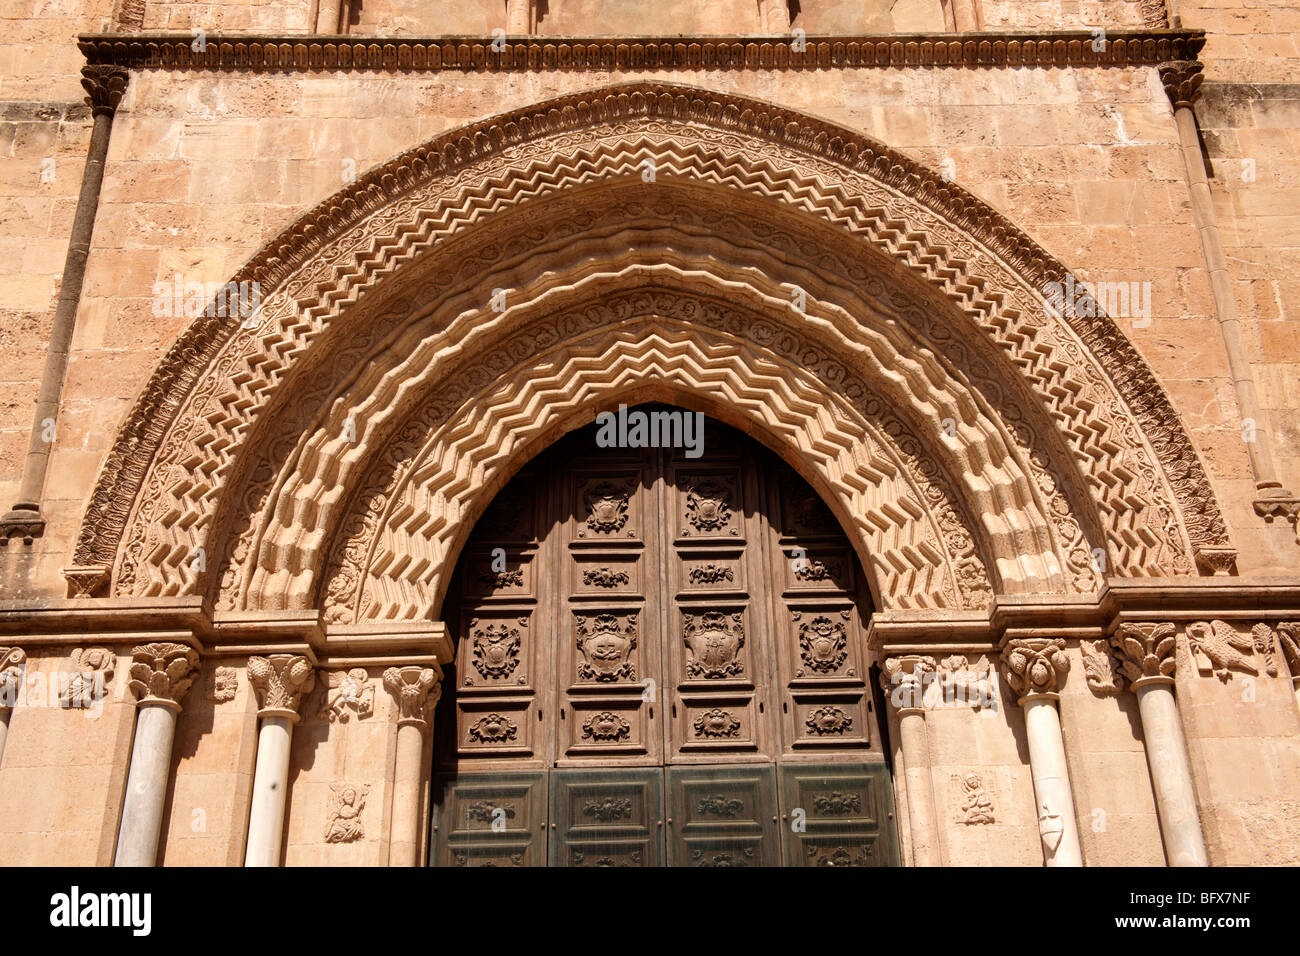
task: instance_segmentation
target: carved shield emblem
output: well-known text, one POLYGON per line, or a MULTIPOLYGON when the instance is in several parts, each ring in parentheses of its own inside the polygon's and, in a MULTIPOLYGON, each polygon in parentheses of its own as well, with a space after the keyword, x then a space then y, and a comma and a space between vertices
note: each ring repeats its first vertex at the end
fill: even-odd
POLYGON ((519 662, 520 630, 505 623, 489 624, 484 627, 478 627, 478 621, 471 621, 474 662, 476 668, 484 678, 505 678, 511 674, 519 662))
POLYGON ((636 614, 629 614, 627 628, 620 627, 617 616, 611 614, 599 614, 594 619, 583 616, 577 616, 577 646, 585 659, 578 667, 578 679, 608 682, 624 679, 636 680, 635 666, 629 659, 629 655, 636 646, 636 614))
POLYGON ((737 656, 744 643, 744 633, 740 614, 736 613, 729 616, 721 612, 711 611, 699 616, 686 613, 683 631, 683 637, 690 653, 687 669, 688 676, 715 679, 738 675, 743 671, 743 665, 737 656))
POLYGON ((847 656, 846 644, 847 637, 844 625, 825 616, 818 616, 811 621, 801 623, 799 628, 801 656, 805 665, 815 671, 822 673, 829 673, 838 669, 844 662, 847 656))
POLYGON ((628 491, 609 482, 601 482, 586 490, 584 497, 588 513, 586 524, 589 529, 598 533, 611 534, 622 529, 628 520, 628 491))

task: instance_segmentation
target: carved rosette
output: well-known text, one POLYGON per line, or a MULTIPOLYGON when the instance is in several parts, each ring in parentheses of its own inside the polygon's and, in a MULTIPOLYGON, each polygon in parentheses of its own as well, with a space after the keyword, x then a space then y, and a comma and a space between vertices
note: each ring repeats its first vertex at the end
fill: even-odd
POLYGON ((1061 638, 1028 638, 1010 640, 1003 649, 1002 662, 1002 673, 1019 699, 1040 695, 1056 695, 1069 669, 1069 660, 1065 653, 1065 640, 1061 638))
POLYGON ((194 648, 180 643, 158 642, 138 646, 132 649, 132 661, 129 672, 129 688, 137 699, 139 706, 157 705, 181 709, 181 700, 199 674, 199 654, 194 648))
POLYGON ((82 68, 82 84, 87 94, 86 103, 91 107, 93 115, 105 115, 112 116, 119 104, 129 79, 129 71, 123 67, 112 65, 87 65, 82 68))
POLYGON ((933 657, 920 655, 900 655, 884 659, 880 682, 890 705, 901 712, 924 709, 924 685, 928 676, 936 671, 936 663, 933 657))
POLYGON ((315 672, 309 660, 302 655, 277 654, 267 657, 251 657, 248 662, 248 677, 259 701, 258 717, 285 716, 296 722, 299 718, 298 710, 303 696, 310 693, 315 688, 315 672))
POLYGON ((1185 107, 1189 108, 1198 96, 1203 79, 1203 64, 1194 60, 1181 60, 1159 64, 1158 71, 1164 88, 1175 110, 1185 107))
POLYGON ((1121 672, 1134 689, 1149 683, 1173 683, 1176 661, 1176 627, 1171 623, 1130 623, 1122 623, 1110 639, 1117 652, 1121 672))
POLYGON ((0 647, 0 711, 12 709, 17 701, 26 662, 25 652, 19 647, 0 647))
POLYGON ((399 709, 398 726, 409 723, 427 727, 429 715, 440 697, 441 685, 437 674, 432 668, 412 666, 386 668, 383 675, 384 686, 396 700, 399 709))

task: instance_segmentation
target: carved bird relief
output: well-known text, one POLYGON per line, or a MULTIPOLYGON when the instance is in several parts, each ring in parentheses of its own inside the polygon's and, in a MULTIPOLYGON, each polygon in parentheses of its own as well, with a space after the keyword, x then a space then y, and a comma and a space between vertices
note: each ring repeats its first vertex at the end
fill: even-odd
POLYGON ((1187 635, 1193 650, 1202 654, 1212 662, 1214 674, 1225 682, 1230 679, 1232 668, 1254 675, 1259 673, 1252 659, 1253 641, 1251 636, 1239 634, 1233 627, 1223 621, 1215 620, 1210 622, 1198 622, 1187 626, 1187 635))

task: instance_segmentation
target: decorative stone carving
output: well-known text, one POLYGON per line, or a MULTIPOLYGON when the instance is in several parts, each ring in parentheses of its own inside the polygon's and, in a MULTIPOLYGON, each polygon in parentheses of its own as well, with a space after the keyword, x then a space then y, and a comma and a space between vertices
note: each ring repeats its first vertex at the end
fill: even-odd
POLYGON ((739 736, 741 722, 731 713, 720 708, 716 708, 704 712, 697 716, 693 723, 694 732, 696 737, 720 738, 739 736))
POLYGON ((833 847, 825 846, 810 842, 806 845, 809 861, 815 866, 838 867, 865 867, 871 864, 870 858, 864 847, 859 846, 849 847, 838 845, 833 847))
POLYGON ((1300 622, 1285 621, 1279 623, 1276 630, 1276 635, 1283 652, 1293 683, 1300 687, 1300 622))
POLYGON ((965 654, 952 654, 940 660, 938 666, 938 676, 945 702, 965 704, 978 711, 986 704, 992 704, 995 700, 991 687, 992 669, 987 659, 980 657, 973 666, 965 654))
POLYGON ((1254 643, 1252 636, 1240 634, 1232 625, 1221 620, 1214 620, 1207 622, 1196 622, 1188 625, 1186 629, 1187 637, 1201 673, 1211 672, 1225 683, 1231 679, 1233 669, 1253 676, 1258 674, 1258 669, 1253 659, 1254 643))
POLYGON ((1261 622, 1254 625, 1251 630, 1253 647, 1256 653, 1264 659, 1264 672, 1270 677, 1277 677, 1279 672, 1274 657, 1274 631, 1266 624, 1261 622))
POLYGON ((738 657, 745 640, 741 613, 726 614, 718 611, 709 611, 699 615, 688 613, 684 614, 683 638, 689 652, 686 670, 690 678, 719 679, 740 675, 743 671, 743 661, 738 657))
POLYGON ((1169 25, 1166 0, 1139 0, 1144 26, 1155 29, 1167 29, 1169 25))
POLYGON ((492 713, 481 718, 470 727, 468 733, 470 739, 485 743, 501 742, 516 739, 518 735, 518 726, 513 720, 500 714, 492 713))
POLYGON ((61 706, 66 709, 86 709, 91 707, 99 700, 106 698, 115 671, 116 655, 107 648, 75 648, 71 654, 73 672, 68 675, 60 696, 61 706))
POLYGON ((802 612, 793 612, 792 617, 799 625, 798 631, 799 635, 800 657, 804 667, 823 675, 831 674, 839 670, 847 660, 847 634, 844 624, 833 620, 825 615, 819 615, 810 621, 802 621, 802 612))
POLYGON ((694 584, 713 584, 725 582, 734 582, 734 573, 732 567, 711 564, 692 567, 688 576, 690 582, 694 584))
POLYGON ((1038 813, 1038 826, 1041 840, 1049 858, 1055 854, 1061 843, 1065 832, 1065 824, 1062 815, 1053 807, 1049 801, 1040 801, 1038 813))
POLYGON ((1166 93, 1175 109, 1186 107, 1190 108, 1198 96, 1203 79, 1203 64, 1197 60, 1182 60, 1158 64, 1158 71, 1166 93))
POLYGON ((636 681, 636 666, 628 657, 637 646, 636 613, 629 614, 626 627, 621 626, 616 615, 605 613, 592 617, 577 615, 577 646, 584 659, 578 666, 578 679, 585 681, 612 682, 624 680, 636 681))
POLYGON ((470 620, 471 635, 470 639, 473 650, 473 665, 484 679, 505 679, 511 675, 520 662, 521 640, 521 629, 504 622, 490 623, 482 626, 477 618, 470 620))
POLYGON ((238 685, 238 670, 232 666, 223 666, 214 667, 209 680, 206 695, 210 701, 221 703, 227 702, 234 699, 237 693, 238 685))
MULTIPOLYGON (((729 524, 731 517, 728 489, 720 483, 712 480, 705 480, 692 485, 688 488, 686 497, 687 521, 698 532, 707 533, 721 531, 729 524)), ((684 529, 683 534, 690 535, 690 528, 684 529)), ((738 534, 738 529, 732 529, 732 534, 738 534)))
POLYGON ((704 798, 699 801, 696 812, 701 815, 711 815, 726 818, 736 818, 744 809, 744 802, 738 799, 726 797, 720 794, 704 798))
POLYGON ((259 715, 296 716, 303 696, 311 693, 315 686, 315 671, 310 662, 305 656, 288 654, 275 654, 268 657, 250 656, 248 663, 248 678, 257 696, 260 708, 259 715))
POLYGON ((1093 693, 1103 696, 1112 696, 1118 693, 1121 688, 1116 670, 1110 644, 1106 640, 1080 641, 1080 647, 1087 685, 1093 693))
POLYGON ((12 709, 18 700, 23 676, 26 664, 26 653, 19 647, 0 647, 0 709, 12 709))
POLYGON ((338 783, 330 783, 330 792, 327 798, 327 820, 324 830, 324 835, 326 843, 348 843, 363 839, 365 834, 361 816, 371 785, 366 784, 359 787, 338 783))
POLYGON ((600 741, 618 741, 629 737, 631 732, 631 726, 627 720, 612 712, 604 711, 587 718, 582 725, 582 738, 600 741))
POLYGON ((827 705, 813 710, 805 720, 805 726, 810 733, 820 736, 837 735, 842 735, 851 731, 853 724, 852 718, 841 708, 831 705, 827 705))
POLYGON ((819 794, 813 799, 813 804, 818 813, 830 816, 839 816, 857 814, 862 812, 861 794, 854 792, 844 793, 836 791, 827 793, 819 794))
MULTIPOLYGON (((609 535, 621 531, 627 523, 628 517, 629 493, 625 487, 620 487, 608 481, 602 481, 587 489, 584 494, 584 499, 588 513, 585 522, 586 528, 595 533, 609 535)), ((585 532, 580 529, 579 536, 585 536, 585 532)))
POLYGON ((364 668, 354 668, 345 672, 336 670, 328 672, 323 705, 318 714, 318 718, 334 722, 346 722, 353 713, 360 719, 370 716, 373 712, 375 689, 364 668))
POLYGON ((1065 652, 1065 639, 1035 638, 1008 640, 1002 655, 1003 675, 1018 698, 1034 694, 1056 694, 1069 669, 1069 660, 1065 652))
MULTIPOLYGON (((105 469, 106 487, 129 488, 125 501, 109 501, 114 492, 97 493, 82 529, 96 543, 89 550, 103 550, 107 558, 113 555, 126 515, 137 514, 141 533, 128 533, 120 578, 115 584, 121 594, 137 588, 146 593, 158 583, 154 578, 166 582, 173 568, 150 568, 148 554, 167 555, 189 553, 170 539, 184 538, 205 533, 204 520, 193 521, 188 496, 178 509, 169 497, 174 489, 193 487, 197 504, 215 497, 188 477, 181 479, 182 462, 193 453, 177 445, 176 458, 157 453, 161 444, 204 420, 210 410, 187 407, 187 397, 194 393, 197 378, 205 373, 204 366, 192 372, 170 366, 133 416, 105 469), (159 492, 156 499, 140 495, 142 507, 138 512, 131 506, 143 486, 159 492), (167 524, 166 514, 187 514, 185 529, 167 524), (156 414, 161 407, 185 409, 174 416, 156 414), (153 426, 156 421, 171 421, 165 429, 153 426)), ((739 128, 725 130, 728 137, 755 136, 758 129, 778 131, 767 134, 772 150, 795 151, 796 144, 807 156, 806 162, 825 163, 828 177, 837 157, 824 149, 801 145, 807 143, 837 143, 835 150, 857 150, 859 169, 875 170, 878 161, 883 183, 898 180, 898 188, 910 192, 934 190, 933 201, 941 212, 936 220, 932 210, 917 210, 918 222, 911 223, 912 211, 904 219, 917 235, 915 257, 939 255, 929 232, 944 233, 956 223, 978 222, 979 236, 997 256, 1004 257, 1009 270, 1021 270, 1023 283, 1031 287, 1054 272, 1055 263, 992 211, 905 160, 836 127, 809 125, 808 118, 767 108, 744 112, 739 128)), ((1220 537, 1212 494, 1200 499, 1200 491, 1207 491, 1193 456, 1186 456, 1185 437, 1155 388, 1145 395, 1149 377, 1139 358, 1121 342, 1122 336, 1105 322, 1083 323, 1079 333, 1086 347, 1100 356, 1099 361, 1116 379, 1165 464, 1170 480, 1191 516, 1188 522, 1193 538, 1220 537), (1198 499, 1209 503, 1203 507, 1194 504, 1198 499)), ((712 114, 725 115, 745 102, 709 94, 688 98, 659 96, 654 84, 645 84, 645 104, 627 88, 605 97, 593 94, 545 104, 514 121, 493 117, 493 128, 523 129, 529 132, 521 143, 511 141, 510 148, 524 150, 541 131, 556 135, 575 121, 585 130, 598 122, 656 123, 688 126, 687 119, 703 128, 712 114), (620 105, 621 100, 636 106, 620 105)), ((280 283, 301 281, 294 272, 307 257, 324 247, 349 249, 360 238, 344 237, 346 229, 364 230, 363 222, 385 221, 370 214, 375 201, 357 203, 367 211, 364 217, 348 209, 349 193, 333 216, 316 209, 248 268, 276 297, 280 283)), ((474 129, 458 131, 443 142, 426 146, 356 184, 355 196, 382 195, 381 181, 403 182, 402 196, 411 198, 413 190, 425 188, 429 176, 438 181, 473 155, 474 129), (464 150, 454 144, 464 142, 464 150)), ((236 438, 218 452, 223 460, 214 466, 220 474, 239 451, 239 436, 274 390, 260 381, 249 386, 257 401, 226 403, 239 411, 228 417, 245 419, 239 423, 220 420, 211 414, 210 429, 221 433, 233 427, 236 438)), ((216 342, 232 330, 208 321, 178 341, 172 365, 182 366, 181 355, 199 355, 215 364, 216 342)), ((1000 296, 1011 294, 1012 308, 989 310, 1000 318, 1007 312, 1019 311, 1018 323, 1033 310, 1020 308, 1015 282, 1000 274, 988 286, 1000 296)), ((1069 442, 1091 443, 1095 436, 1103 445, 1112 429, 1108 424, 1096 431, 1089 428, 1071 428, 1069 442)), ((1149 59, 1158 48, 1171 53, 1183 40, 1150 37, 1151 49, 1136 55, 1149 59)), ((1079 365, 1045 358, 1041 365, 1049 379, 1070 373, 1056 370, 1079 365)), ((1070 403, 1072 392, 1044 379, 1042 389, 1060 392, 1052 404, 1070 403)), ((1110 63, 1128 57, 1127 46, 1117 39, 1105 55, 1110 63)), ((1046 349, 1042 336, 1010 330, 1024 339, 1024 348, 1046 349)), ((1117 403, 1089 400, 1089 406, 1105 415, 1120 407, 1117 403)), ((243 374, 242 357, 221 365, 237 378, 243 374)), ((950 283, 969 287, 971 277, 955 267, 950 283)), ((196 435, 194 439, 203 447, 222 447, 221 438, 196 435)), ((342 266, 335 272, 343 283, 356 281, 342 266)), ((204 386, 198 391, 214 396, 223 395, 223 389, 204 386)), ((1102 453, 1097 468, 1104 471, 1113 455, 1102 453)), ((1139 467, 1140 483, 1159 476, 1139 467)), ((282 344, 268 335, 265 348, 276 349, 282 344)), ((366 236, 365 248, 380 248, 372 236, 366 236)), ((387 276, 387 267, 379 262, 372 272, 387 276)), ((416 206, 430 206, 421 195, 412 197, 416 206)), ((163 587, 189 587, 184 575, 178 584, 163 587)), ((407 255, 407 250, 395 247, 394 255, 407 255)), ((288 303, 290 295, 286 290, 281 296, 288 303)), ((1143 514, 1159 511, 1143 507, 1143 514)), ((1134 551, 1152 551, 1144 545, 1134 551)), ((1178 548, 1162 553, 1179 554, 1178 548)), ((982 306, 971 305, 973 314, 982 306)))
POLYGON ((384 686, 398 703, 400 721, 427 721, 429 713, 440 698, 441 684, 435 671, 431 668, 410 665, 402 667, 390 667, 383 672, 384 686))
POLYGON ((620 586, 627 586, 630 582, 630 577, 628 572, 620 570, 615 570, 608 567, 603 567, 596 569, 585 569, 582 578, 584 585, 606 588, 614 588, 620 586))
POLYGON ((1170 623, 1139 623, 1127 622, 1120 625, 1111 639, 1118 656, 1119 663, 1124 676, 1132 685, 1143 679, 1162 678, 1172 681, 1176 664, 1176 627, 1170 623))
POLYGON ((91 107, 93 115, 106 114, 110 116, 115 112, 125 91, 130 75, 128 70, 120 66, 91 64, 82 68, 82 85, 86 92, 85 103, 91 107))
POLYGON ((103 596, 109 582, 110 568, 106 565, 94 565, 86 567, 75 566, 62 569, 62 573, 68 584, 68 596, 72 598, 85 598, 103 596))
POLYGON ((925 683, 928 675, 935 672, 937 666, 933 657, 918 655, 899 655, 886 658, 883 663, 880 679, 881 685, 891 706, 898 709, 922 708, 924 704, 925 683))
POLYGON ((132 662, 129 672, 129 688, 141 704, 152 701, 159 701, 179 707, 181 700, 199 674, 199 653, 186 644, 161 642, 137 646, 132 650, 132 662))
POLYGON ((957 782, 961 789, 960 801, 956 813, 956 822, 965 825, 990 824, 995 822, 993 800, 985 788, 979 774, 971 772, 960 775, 954 775, 953 780, 957 782))
POLYGON ((603 822, 608 822, 620 819, 630 819, 633 811, 632 801, 628 798, 616 797, 605 797, 589 801, 584 805, 583 810, 584 815, 603 822))
POLYGON ((1230 576, 1236 573, 1237 552, 1234 548, 1201 546, 1196 549, 1195 554, 1196 562, 1202 573, 1214 576, 1230 576))

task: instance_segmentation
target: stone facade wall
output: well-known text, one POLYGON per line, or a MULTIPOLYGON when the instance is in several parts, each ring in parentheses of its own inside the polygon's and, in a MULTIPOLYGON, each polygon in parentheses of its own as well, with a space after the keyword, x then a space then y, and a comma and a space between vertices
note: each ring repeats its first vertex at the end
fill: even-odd
MULTIPOLYGON (((23 556, 0 555, 0 600, 63 598, 71 546, 99 469, 122 421, 163 354, 191 320, 181 302, 161 308, 158 288, 224 282, 267 240, 367 169, 450 128, 552 96, 634 79, 667 80, 756 97, 858 130, 945 174, 1004 214, 1084 279, 1151 284, 1151 322, 1118 319, 1169 393, 1206 465, 1245 574, 1296 573, 1297 544, 1285 521, 1266 524, 1253 510, 1254 480, 1193 216, 1170 105, 1154 68, 926 68, 887 69, 378 73, 236 73, 135 71, 116 117, 43 504, 49 527, 23 556)), ((1300 492, 1300 173, 1300 3, 1181 2, 1173 6, 1184 27, 1210 30, 1204 97, 1197 107, 1214 196, 1263 410, 1259 439, 1270 442, 1283 486, 1300 492)), ((89 136, 90 110, 82 104, 75 33, 120 25, 120 8, 107 0, 21 1, 5 6, 0 67, 0 510, 12 503, 17 490, 89 136)), ((0 845, 6 858, 98 865, 111 862, 135 715, 121 658, 100 718, 54 706, 14 710, 0 776, 0 845)), ((1240 684, 1201 674, 1184 648, 1177 687, 1212 863, 1295 862, 1300 810, 1286 794, 1300 785, 1299 719, 1286 675, 1257 681, 1257 698, 1243 703, 1240 684)), ((294 736, 284 862, 382 864, 388 859, 395 741, 394 702, 377 687, 372 716, 332 722, 320 714, 320 690, 306 703, 294 736), (325 823, 338 784, 369 785, 360 840, 331 843, 325 823)), ((180 865, 242 862, 258 710, 241 658, 207 659, 178 723, 161 861, 180 865), (216 667, 234 668, 234 697, 216 692, 216 667)), ((949 863, 1034 864, 1041 862, 1021 712, 1005 690, 997 714, 940 708, 926 715, 942 856, 949 863), (977 774, 993 805, 992 823, 959 820, 967 774, 977 774)), ((1077 644, 1060 706, 1085 860, 1097 864, 1163 864, 1164 856, 1134 696, 1102 696, 1089 687, 1077 644)), ((553 0, 537 26, 541 34, 758 32, 756 4, 681 2, 658 8, 654 23, 627 0, 553 0)), ((299 2, 145 3, 140 30, 310 33, 315 4, 299 2)), ((391 0, 363 4, 353 32, 488 34, 504 17, 501 2, 423 4, 391 0)), ((984 29, 1050 29, 1142 25, 1141 2, 980 1, 984 29)), ((890 4, 803 0, 792 24, 811 33, 944 29, 939 1, 890 4)), ((30 649, 29 676, 67 667, 64 648, 30 649)), ((905 837, 908 794, 899 773, 898 816, 905 837)))

